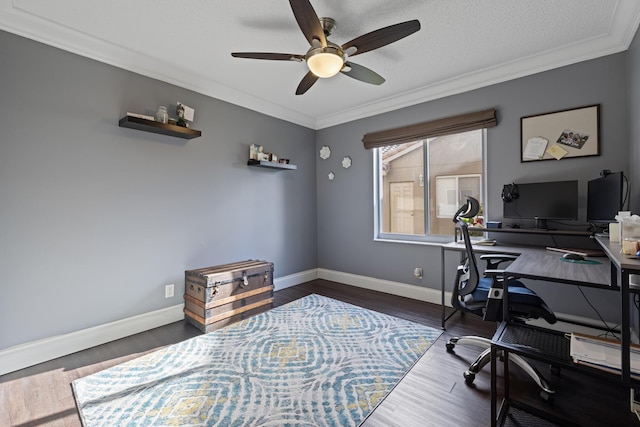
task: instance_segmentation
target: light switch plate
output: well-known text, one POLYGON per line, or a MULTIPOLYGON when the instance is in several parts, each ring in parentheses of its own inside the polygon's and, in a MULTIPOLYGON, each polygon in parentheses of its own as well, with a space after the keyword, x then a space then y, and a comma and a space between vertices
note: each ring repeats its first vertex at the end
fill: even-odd
POLYGON ((174 284, 169 284, 165 286, 165 298, 170 298, 174 296, 174 288, 175 288, 174 284))

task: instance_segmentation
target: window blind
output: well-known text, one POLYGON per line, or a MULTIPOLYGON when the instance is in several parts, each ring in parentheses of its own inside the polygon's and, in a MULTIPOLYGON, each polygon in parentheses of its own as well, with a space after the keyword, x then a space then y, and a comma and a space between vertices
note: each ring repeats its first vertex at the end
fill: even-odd
POLYGON ((495 108, 487 110, 463 114, 396 128, 364 134, 362 141, 365 148, 369 149, 398 144, 429 138, 485 128, 495 127, 497 125, 496 112, 495 108))

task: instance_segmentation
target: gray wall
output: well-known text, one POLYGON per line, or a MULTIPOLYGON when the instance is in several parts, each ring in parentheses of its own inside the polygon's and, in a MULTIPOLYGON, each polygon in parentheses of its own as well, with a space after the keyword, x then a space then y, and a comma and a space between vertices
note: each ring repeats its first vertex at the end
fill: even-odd
POLYGON ((0 170, 0 349, 117 320, 181 303, 184 289, 184 270, 252 258, 274 261, 276 278, 316 267, 316 216, 314 131, 0 31, 0 170), (203 136, 190 141, 118 127, 118 120, 128 111, 154 112, 158 105, 174 104, 177 100, 197 109, 193 127, 202 131, 203 136), (257 143, 298 165, 298 171, 277 171, 246 167, 249 144, 257 143), (164 284, 176 283, 175 298, 164 299, 164 284))
MULTIPOLYGON (((441 260, 439 247, 373 241, 373 205, 372 152, 364 149, 360 139, 366 133, 492 107, 498 110, 498 126, 488 130, 487 178, 488 182, 486 220, 500 220, 502 212, 501 190, 504 183, 520 181, 579 179, 580 185, 581 221, 586 222, 586 182, 599 176, 600 169, 623 170, 628 174, 629 132, 629 118, 627 110, 627 53, 621 53, 414 106, 318 131, 315 150, 324 145, 332 146, 332 157, 326 161, 317 160, 318 222, 318 265, 322 268, 434 288, 440 287, 441 260), (520 163, 520 117, 601 103, 601 156, 526 163, 520 163), (339 159, 346 155, 352 156, 353 166, 346 170, 339 167, 339 159), (424 267, 425 275, 421 281, 412 277, 414 267, 424 267), (329 170, 336 171, 336 179, 330 182, 325 178, 329 170)), ((595 316, 575 287, 534 283, 531 284, 556 311, 591 317, 595 316)), ((587 294, 599 303, 599 309, 613 317, 617 310, 616 295, 586 290, 587 294)), ((447 260, 447 268, 453 281, 455 262, 447 260)))

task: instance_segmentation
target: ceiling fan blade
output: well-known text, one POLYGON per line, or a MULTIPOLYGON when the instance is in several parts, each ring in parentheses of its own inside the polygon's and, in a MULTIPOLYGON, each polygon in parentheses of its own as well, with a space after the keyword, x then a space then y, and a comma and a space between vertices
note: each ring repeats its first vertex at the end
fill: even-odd
POLYGON ((382 47, 408 36, 420 30, 421 26, 419 20, 412 20, 379 29, 356 38, 342 45, 342 49, 345 50, 354 47, 358 50, 354 53, 348 55, 353 56, 382 47))
POLYGON ((319 41, 322 47, 326 47, 327 43, 325 35, 320 21, 309 0, 290 0, 290 4, 295 17, 298 24, 310 45, 314 46, 314 39, 319 41))
POLYGON ((346 67, 340 72, 343 74, 358 80, 368 83, 376 85, 380 85, 385 82, 384 78, 375 72, 363 66, 350 62, 346 62, 345 65, 346 67))
POLYGON ((231 54, 232 56, 238 58, 256 59, 269 60, 289 60, 301 62, 304 61, 304 56, 295 54, 275 53, 248 52, 247 52, 236 52, 231 54))
POLYGON ((313 73, 309 71, 303 78, 298 86, 297 90, 296 91, 296 95, 301 95, 305 93, 318 79, 318 77, 313 74, 313 73))

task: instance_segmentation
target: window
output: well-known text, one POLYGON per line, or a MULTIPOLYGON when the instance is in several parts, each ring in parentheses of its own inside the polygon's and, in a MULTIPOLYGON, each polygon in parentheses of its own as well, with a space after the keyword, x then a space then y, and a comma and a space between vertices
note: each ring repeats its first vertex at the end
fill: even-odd
POLYGON ((446 218, 451 219, 457 210, 466 200, 467 195, 471 196, 479 200, 481 191, 481 174, 475 174, 473 175, 447 176, 436 176, 436 218, 446 218))
POLYGON ((478 199, 483 204, 484 185, 483 176, 486 131, 482 129, 458 133, 415 141, 375 148, 374 162, 376 213, 376 238, 400 240, 426 240, 428 236, 453 235, 454 224, 452 220, 453 215, 464 202, 467 195, 478 199))

